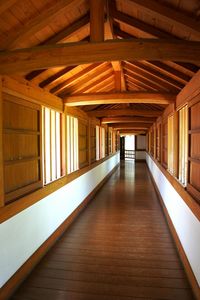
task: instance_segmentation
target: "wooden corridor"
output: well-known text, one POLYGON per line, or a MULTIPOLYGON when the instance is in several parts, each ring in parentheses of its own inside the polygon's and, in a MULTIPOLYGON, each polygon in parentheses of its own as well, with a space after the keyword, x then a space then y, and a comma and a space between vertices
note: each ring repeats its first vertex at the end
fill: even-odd
POLYGON ((194 299, 178 256, 167 225, 163 215, 161 207, 149 175, 146 164, 126 161, 110 178, 93 200, 46 256, 13 296, 12 300, 26 300, 30 299, 45 300, 108 300, 151 299, 194 299))

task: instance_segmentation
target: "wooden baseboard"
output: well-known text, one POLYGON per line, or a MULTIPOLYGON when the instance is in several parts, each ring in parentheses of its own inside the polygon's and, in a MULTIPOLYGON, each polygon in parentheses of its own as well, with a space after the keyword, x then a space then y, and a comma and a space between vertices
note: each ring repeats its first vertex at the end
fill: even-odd
POLYGON ((59 227, 36 251, 20 268, 8 281, 0 290, 0 300, 4 300, 9 299, 14 292, 30 273, 39 262, 49 250, 66 230, 76 218, 79 215, 92 199, 98 191, 105 183, 114 172, 115 172, 119 165, 119 162, 96 187, 85 199, 73 212, 59 227))
POLYGON ((186 273, 188 279, 192 289, 194 295, 197 300, 200 300, 200 288, 197 281, 189 262, 186 255, 183 247, 177 234, 174 226, 172 222, 168 212, 161 195, 159 190, 155 182, 149 167, 148 168, 151 179, 158 197, 160 202, 167 222, 171 233, 175 243, 178 253, 186 273))

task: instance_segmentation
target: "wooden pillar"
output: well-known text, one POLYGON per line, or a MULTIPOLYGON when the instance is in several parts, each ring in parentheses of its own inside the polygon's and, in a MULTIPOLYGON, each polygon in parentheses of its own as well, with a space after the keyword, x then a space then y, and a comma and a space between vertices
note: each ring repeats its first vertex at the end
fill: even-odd
POLYGON ((90 0, 90 41, 95 42, 100 42, 104 41, 104 10, 105 0, 90 0))
POLYGON ((0 207, 4 206, 4 184, 3 161, 3 104, 2 87, 2 78, 0 75, 0 207))

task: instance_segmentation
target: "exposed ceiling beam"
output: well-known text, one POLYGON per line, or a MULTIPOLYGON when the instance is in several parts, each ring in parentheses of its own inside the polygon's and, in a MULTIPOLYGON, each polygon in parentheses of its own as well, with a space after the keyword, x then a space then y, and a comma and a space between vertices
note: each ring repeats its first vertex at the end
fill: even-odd
POLYGON ((42 88, 46 87, 46 86, 55 82, 59 79, 59 80, 65 75, 77 66, 69 66, 57 72, 46 79, 39 83, 39 86, 42 88))
POLYGON ((137 135, 146 134, 146 131, 148 130, 140 130, 134 129, 136 130, 130 129, 122 129, 117 131, 119 132, 120 136, 129 135, 137 135))
POLYGON ((159 17, 162 21, 167 21, 170 25, 179 26, 184 30, 186 30, 190 32, 195 35, 195 36, 200 38, 200 21, 195 20, 195 18, 190 17, 180 11, 179 11, 161 3, 155 0, 128 0, 130 1, 136 5, 137 7, 141 8, 144 13, 150 13, 151 16, 159 17))
POLYGON ((83 42, 59 44, 53 45, 35 47, 27 49, 20 49, 12 51, 2 51, 0 54, 0 74, 6 74, 29 71, 35 69, 41 69, 53 67, 73 65, 84 64, 96 62, 112 61, 117 60, 170 60, 194 62, 200 62, 200 42, 168 40, 146 39, 134 39, 130 40, 116 40, 103 42, 87 43, 83 42))
POLYGON ((87 13, 87 14, 74 22, 66 27, 40 44, 41 45, 46 45, 55 44, 60 42, 66 38, 68 38, 73 34, 78 33, 82 28, 84 26, 88 24, 89 24, 90 18, 89 13, 87 13))
POLYGON ((118 117, 105 117, 101 119, 101 124, 118 123, 124 123, 139 122, 152 123, 156 121, 156 118, 154 117, 149 117, 127 116, 120 116, 118 117))
POLYGON ((133 123, 124 123, 112 124, 108 124, 108 126, 113 128, 116 129, 125 129, 123 128, 130 129, 128 128, 135 129, 133 128, 140 129, 146 129, 152 126, 151 125, 150 123, 144 123, 146 122, 141 123, 135 122, 131 122, 133 123))
POLYGON ((184 85, 177 81, 163 74, 144 65, 140 62, 126 62, 125 66, 133 72, 144 77, 145 78, 151 80, 156 83, 163 87, 167 88, 169 90, 176 90, 176 91, 181 89, 185 86, 184 85))
MULTIPOLYGON (((192 74, 191 73, 191 77, 195 74, 194 73, 198 71, 199 67, 196 65, 192 63, 182 62, 176 62, 178 61, 175 62, 173 63, 179 66, 181 66, 181 68, 187 70, 187 72, 189 71, 194 74, 192 74)), ((119 27, 115 26, 114 27, 114 31, 117 36, 124 39, 129 39, 136 38, 135 36, 121 30, 119 27)))
MULTIPOLYGON (((162 62, 156 61, 142 61, 142 65, 151 70, 155 74, 159 74, 159 76, 162 76, 163 74, 169 76, 169 78, 172 78, 185 84, 191 79, 191 77, 184 73, 174 68, 173 68, 162 62)), ((133 62, 134 64, 137 63, 138 65, 138 62, 133 62)))
MULTIPOLYGON (((98 87, 102 85, 103 82, 106 85, 109 81, 109 84, 112 80, 113 82, 113 72, 114 71, 110 70, 109 71, 102 73, 102 75, 95 80, 90 83, 89 81, 88 84, 81 88, 77 90, 80 93, 89 93, 91 89, 95 88, 93 87, 98 87)), ((77 91, 73 92, 76 93, 76 92, 77 91)))
MULTIPOLYGON (((89 23, 89 18, 90 20, 89 14, 86 14, 86 15, 82 17, 70 25, 60 31, 53 36, 42 42, 40 45, 49 45, 58 43, 62 41, 63 39, 68 37, 78 31, 85 25, 88 23, 89 23)), ((45 71, 45 69, 43 70, 35 70, 31 72, 25 76, 27 80, 31 80, 38 76, 45 71)))
POLYGON ((88 94, 84 94, 82 95, 78 94, 71 96, 69 96, 64 99, 64 103, 69 106, 90 105, 106 104, 127 103, 141 103, 162 104, 166 104, 166 105, 174 102, 176 97, 175 94, 167 93, 154 93, 136 92, 134 93, 110 93, 108 94, 104 93, 88 94))
POLYGON ((132 27, 136 28, 143 32, 150 34, 152 36, 165 39, 173 38, 173 36, 172 35, 157 28, 140 20, 128 15, 116 10, 113 10, 112 15, 115 20, 126 25, 128 24, 129 25, 132 27))
POLYGON ((1 0, 0 3, 0 14, 1 14, 8 9, 16 2, 18 1, 16 0, 1 0))
MULTIPOLYGON (((135 84, 135 83, 139 86, 146 90, 147 91, 148 91, 159 92, 157 91, 161 88, 157 86, 153 84, 152 84, 147 80, 141 78, 141 77, 134 74, 127 70, 124 70, 125 78, 127 78, 127 83, 135 84)), ((165 91, 166 93, 166 90, 165 91)))
MULTIPOLYGON (((111 72, 109 73, 103 77, 101 77, 94 82, 92 83, 83 90, 84 93, 96 93, 100 91, 105 89, 107 87, 112 85, 113 86, 114 86, 114 82, 113 71, 109 71, 111 72)), ((81 92, 82 94, 82 91, 81 92)))
POLYGON ((74 83, 76 84, 73 84, 62 90, 58 95, 62 97, 63 98, 68 96, 69 94, 74 93, 80 93, 84 88, 88 86, 99 78, 111 72, 112 70, 109 63, 105 63, 101 64, 97 67, 94 68, 93 72, 89 72, 87 76, 87 74, 77 82, 74 83))
POLYGON ((78 0, 61 0, 55 2, 43 11, 39 12, 41 13, 34 18, 33 18, 25 24, 21 26, 22 27, 18 30, 14 30, 14 31, 11 35, 10 34, 8 39, 5 43, 5 48, 13 49, 17 47, 22 43, 26 42, 26 40, 28 41, 31 36, 42 29, 50 23, 58 16, 68 9, 68 10, 78 2, 78 0))
POLYGON ((62 90, 66 88, 71 84, 76 83, 74 82, 78 81, 87 74, 102 64, 98 63, 95 63, 97 64, 92 64, 82 70, 68 79, 60 83, 54 87, 50 90, 51 93, 55 93, 57 94, 62 91, 62 90))
POLYGON ((130 109, 108 109, 100 110, 88 111, 87 114, 92 117, 102 117, 127 116, 135 116, 152 117, 159 117, 162 113, 164 111, 148 110, 137 110, 129 108, 130 109))

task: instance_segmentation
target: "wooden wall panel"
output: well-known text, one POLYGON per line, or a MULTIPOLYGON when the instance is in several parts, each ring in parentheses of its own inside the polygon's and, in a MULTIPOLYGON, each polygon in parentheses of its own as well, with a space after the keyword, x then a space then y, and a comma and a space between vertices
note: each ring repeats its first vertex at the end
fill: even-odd
POLYGON ((196 97, 189 105, 189 132, 188 130, 189 135, 188 164, 188 180, 187 189, 190 194, 200 203, 200 116, 200 101, 199 97, 196 97))
POLYGON ((166 168, 167 168, 168 158, 168 120, 167 118, 162 121, 162 165, 166 168))
POLYGON ((3 131, 4 175, 4 179, 5 201, 6 203, 35 189, 42 186, 42 173, 41 158, 42 154, 41 147, 41 108, 40 106, 10 95, 3 94, 3 108, 4 112, 3 117, 3 131))
POLYGON ((81 168, 89 164, 88 151, 88 122, 79 119, 78 122, 79 141, 79 168, 81 168))
POLYGON ((95 161, 96 161, 96 126, 91 124, 90 129, 90 148, 91 146, 90 151, 91 159, 91 163, 95 161))

